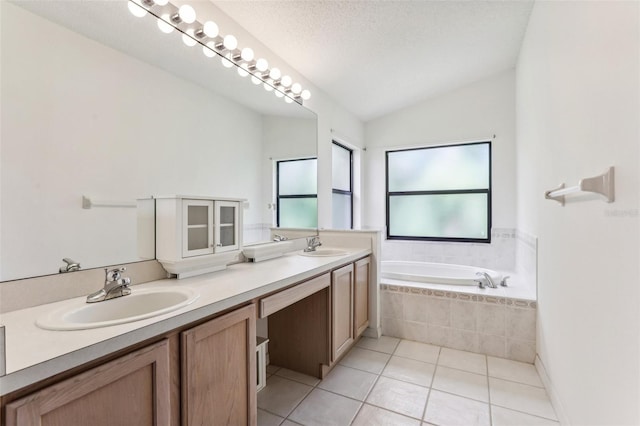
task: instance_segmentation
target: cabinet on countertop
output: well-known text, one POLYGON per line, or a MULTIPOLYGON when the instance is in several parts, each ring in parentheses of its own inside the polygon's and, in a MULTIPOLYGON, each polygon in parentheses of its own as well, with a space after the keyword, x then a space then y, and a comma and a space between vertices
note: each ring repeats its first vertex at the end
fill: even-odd
POLYGON ((240 209, 244 199, 224 199, 213 197, 175 196, 166 197, 155 197, 156 207, 156 257, 167 271, 182 278, 225 269, 227 264, 239 260, 242 247, 242 217, 240 209))

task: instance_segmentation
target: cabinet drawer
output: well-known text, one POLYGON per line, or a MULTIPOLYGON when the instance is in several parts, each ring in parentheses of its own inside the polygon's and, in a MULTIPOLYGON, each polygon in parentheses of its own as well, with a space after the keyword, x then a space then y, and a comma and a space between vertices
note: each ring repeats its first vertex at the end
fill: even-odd
POLYGON ((311 295, 321 290, 330 286, 331 281, 329 273, 322 275, 283 291, 277 293, 271 296, 266 297, 260 300, 260 318, 266 317, 286 307, 311 295))

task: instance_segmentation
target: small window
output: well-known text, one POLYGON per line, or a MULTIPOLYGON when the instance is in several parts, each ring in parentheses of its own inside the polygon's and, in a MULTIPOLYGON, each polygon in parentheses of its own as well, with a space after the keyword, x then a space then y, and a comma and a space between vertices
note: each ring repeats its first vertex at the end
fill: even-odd
POLYGON ((491 213, 491 146, 490 141, 466 144, 399 150, 386 152, 387 202, 387 238, 392 239, 479 242, 490 243, 491 213))
POLYGON ((336 229, 351 229, 353 226, 353 190, 352 159, 353 155, 352 151, 344 146, 333 141, 332 152, 332 227, 336 229))
POLYGON ((317 158, 306 158, 302 159, 277 161, 277 210, 277 223, 278 227, 297 228, 317 228, 317 158))

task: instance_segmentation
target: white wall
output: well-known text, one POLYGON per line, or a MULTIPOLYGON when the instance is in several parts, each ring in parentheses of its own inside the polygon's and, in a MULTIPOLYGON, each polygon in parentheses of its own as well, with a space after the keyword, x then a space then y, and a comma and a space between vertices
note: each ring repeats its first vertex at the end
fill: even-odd
POLYGON ((385 149, 484 140, 497 136, 492 140, 492 156, 493 228, 515 228, 515 72, 511 70, 505 72, 366 123, 365 130, 366 148, 366 188, 364 225, 371 227, 385 227, 385 149))
POLYGON ((535 2, 517 68, 517 113, 518 227, 538 237, 538 354, 549 375, 557 408, 568 423, 578 425, 640 425, 640 360, 639 187, 639 16, 639 2, 535 2), (580 178, 599 174, 612 164, 616 169, 615 203, 609 204, 599 200, 581 200, 563 206, 543 198, 543 192, 563 182, 574 186, 580 178))

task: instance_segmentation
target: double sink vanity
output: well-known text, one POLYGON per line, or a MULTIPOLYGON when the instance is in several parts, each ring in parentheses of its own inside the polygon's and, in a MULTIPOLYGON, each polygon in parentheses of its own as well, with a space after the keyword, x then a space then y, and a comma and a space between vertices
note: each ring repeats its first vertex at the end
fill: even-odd
POLYGON ((131 286, 131 295, 88 305, 82 297, 5 313, 7 375, 0 378, 2 397, 2 425, 90 424, 94 425, 133 424, 185 425, 194 424, 256 424, 256 322, 260 317, 268 320, 269 357, 272 364, 322 378, 355 342, 369 324, 369 305, 372 280, 372 248, 319 248, 316 254, 295 250, 275 259, 257 263, 236 263, 224 270, 182 279, 169 279, 131 286))

